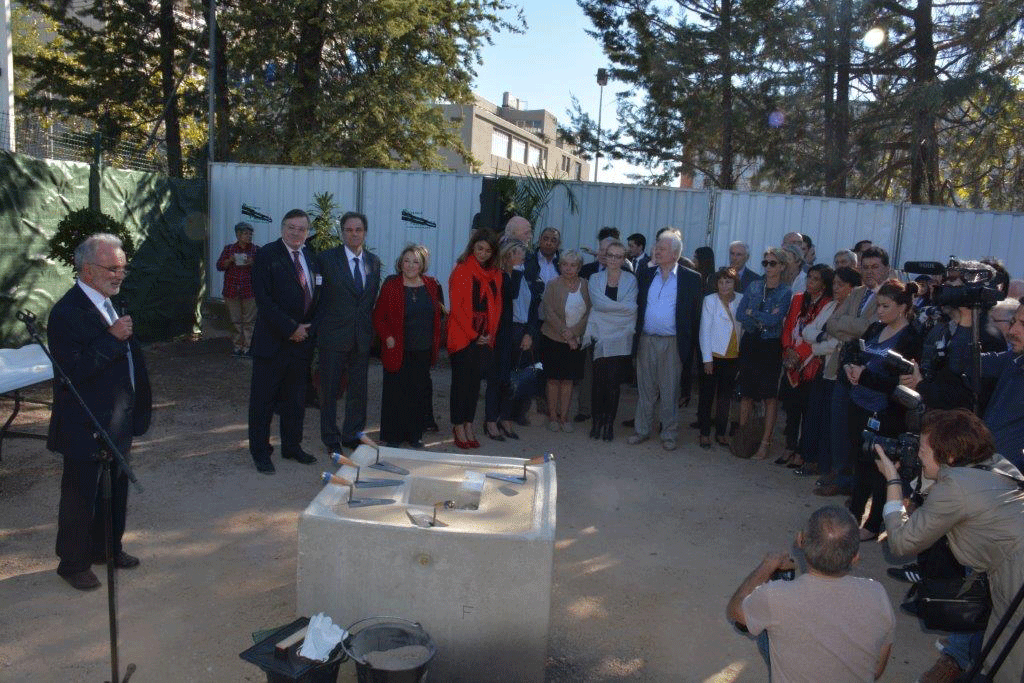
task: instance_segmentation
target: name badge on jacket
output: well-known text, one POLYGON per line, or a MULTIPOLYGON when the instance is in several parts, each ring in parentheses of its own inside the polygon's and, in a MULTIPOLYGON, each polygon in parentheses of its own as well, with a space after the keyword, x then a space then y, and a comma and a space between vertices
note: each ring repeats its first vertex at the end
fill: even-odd
POLYGON ((321 274, 316 274, 314 280, 314 285, 317 286, 322 286, 323 282, 323 278, 321 274))

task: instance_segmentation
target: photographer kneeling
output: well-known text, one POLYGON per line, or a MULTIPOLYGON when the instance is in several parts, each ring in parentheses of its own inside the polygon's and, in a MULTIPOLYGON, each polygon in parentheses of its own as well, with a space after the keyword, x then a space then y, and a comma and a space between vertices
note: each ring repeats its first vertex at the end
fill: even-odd
MULTIPOLYGON (((887 484, 887 500, 883 512, 890 548, 898 556, 918 553, 930 547, 944 535, 953 554, 960 563, 976 572, 987 572, 992 604, 989 626, 997 625, 1024 580, 1024 492, 1020 488, 1021 473, 996 452, 991 434, 980 418, 965 410, 928 412, 922 426, 919 455, 923 477, 934 481, 922 505, 908 516, 903 501, 903 486, 895 465, 876 444, 876 464, 887 484)), ((995 679, 997 683, 1020 682, 1024 666, 1024 643, 1017 642, 995 679)), ((1011 622, 1003 636, 1013 632, 1018 618, 1011 622)), ((1003 637, 996 647, 995 653, 1003 646, 1003 637)))
POLYGON ((881 676, 887 664, 894 634, 894 614, 884 588, 877 581, 846 575, 857 561, 860 542, 858 524, 849 511, 836 505, 819 509, 810 516, 806 530, 797 534, 796 545, 803 551, 808 572, 793 580, 775 580, 778 571, 792 569, 795 565, 787 552, 770 553, 740 586, 730 600, 727 609, 728 619, 758 637, 759 648, 768 661, 772 683, 804 682, 819 683, 871 682, 881 676))

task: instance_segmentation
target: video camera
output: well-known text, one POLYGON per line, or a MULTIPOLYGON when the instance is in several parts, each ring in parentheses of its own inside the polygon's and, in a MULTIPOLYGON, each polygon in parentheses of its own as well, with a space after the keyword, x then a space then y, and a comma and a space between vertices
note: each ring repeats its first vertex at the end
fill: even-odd
POLYGON ((945 266, 938 262, 916 262, 910 261, 903 263, 906 273, 943 276, 946 284, 932 286, 931 303, 938 306, 967 307, 984 307, 989 306, 1005 298, 1005 293, 996 286, 996 272, 994 268, 979 261, 964 261, 952 256, 945 266), (953 285, 948 283, 960 281, 963 285, 953 285))
MULTIPOLYGON (((885 437, 870 429, 862 430, 862 448, 864 455, 876 458, 873 448, 877 443, 891 460, 899 463, 899 473, 904 482, 908 483, 919 477, 921 470, 921 463, 919 458, 921 417, 924 411, 924 403, 919 393, 905 386, 898 386, 892 395, 892 399, 907 409, 907 431, 895 437, 885 437)), ((910 362, 891 351, 905 364, 910 362)))

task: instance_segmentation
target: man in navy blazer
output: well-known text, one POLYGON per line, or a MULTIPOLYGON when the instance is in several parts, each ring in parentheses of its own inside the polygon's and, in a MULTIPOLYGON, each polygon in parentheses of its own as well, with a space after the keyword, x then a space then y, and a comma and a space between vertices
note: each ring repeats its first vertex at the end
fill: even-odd
POLYGON ((367 414, 368 368, 370 349, 373 338, 372 315, 381 280, 381 263, 379 258, 364 248, 368 225, 366 215, 348 211, 340 220, 343 245, 324 251, 318 258, 323 280, 322 299, 314 325, 319 353, 320 387, 321 440, 329 452, 339 452, 342 445, 351 448, 358 446, 360 434, 365 428, 367 414), (344 425, 339 432, 337 421, 337 399, 343 374, 347 377, 344 425))
MULTIPOLYGON (((110 298, 118 293, 126 274, 126 257, 116 236, 103 233, 90 236, 77 247, 74 258, 79 281, 52 307, 47 324, 48 344, 52 355, 125 458, 129 458, 133 437, 142 435, 149 427, 152 402, 148 375, 142 350, 133 334, 132 317, 118 314, 110 298)), ((101 467, 96 457, 99 447, 92 423, 68 388, 55 377, 47 447, 64 456, 55 553, 61 558, 56 572, 77 590, 91 590, 101 585, 89 566, 105 561, 105 529, 99 482, 101 467)), ((111 466, 114 563, 121 568, 137 567, 139 560, 122 550, 129 480, 116 461, 111 466)))
POLYGON ((631 444, 637 444, 649 439, 654 421, 654 407, 660 398, 662 430, 660 434, 663 448, 673 450, 677 447, 679 381, 682 370, 696 344, 699 329, 698 318, 702 299, 700 275, 696 272, 677 263, 683 247, 680 232, 673 230, 662 232, 655 245, 652 260, 656 267, 645 268, 638 275, 638 311, 634 349, 637 359, 638 400, 634 425, 637 432, 626 441, 631 444))
POLYGON ((735 289, 736 293, 743 293, 749 284, 755 280, 763 278, 763 276, 755 272, 746 266, 749 259, 749 246, 744 241, 734 241, 729 246, 729 257, 730 267, 736 271, 738 283, 735 289))
POLYGON ((270 425, 275 408, 280 412, 281 456, 305 464, 315 462, 315 458, 302 450, 305 395, 313 347, 311 328, 321 279, 313 253, 304 244, 310 225, 308 215, 300 209, 294 209, 285 214, 281 226, 281 238, 263 246, 256 253, 252 269, 253 290, 257 308, 257 313, 251 345, 253 364, 249 411, 249 448, 258 472, 272 475, 276 470, 270 459, 273 449, 269 443, 270 425))

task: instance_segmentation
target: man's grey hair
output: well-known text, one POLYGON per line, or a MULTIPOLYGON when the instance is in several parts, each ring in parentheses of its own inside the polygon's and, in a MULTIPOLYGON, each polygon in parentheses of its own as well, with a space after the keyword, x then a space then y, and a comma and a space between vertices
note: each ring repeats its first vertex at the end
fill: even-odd
POLYGON ((841 256, 844 256, 851 260, 853 268, 858 266, 858 257, 857 253, 851 250, 845 249, 837 252, 834 256, 834 261, 841 256))
POLYGON ((743 248, 749 256, 750 251, 749 246, 746 242, 738 240, 730 243, 729 246, 730 249, 735 246, 739 246, 743 248))
POLYGON ((798 263, 802 263, 803 259, 803 255, 802 251, 798 245, 794 244, 789 244, 782 247, 785 251, 787 251, 793 255, 798 263))
POLYGON ((77 246, 74 253, 74 261, 75 269, 80 271, 85 263, 93 263, 100 248, 105 245, 110 247, 115 250, 124 248, 122 242, 116 235, 108 233, 97 233, 88 237, 77 246))
POLYGON ((795 231, 787 232, 783 237, 783 243, 787 239, 794 237, 798 238, 801 241, 803 241, 803 234, 795 231))
POLYGON ((849 571, 859 550, 860 534, 857 522, 848 509, 837 506, 826 506, 815 511, 809 519, 803 539, 803 552, 808 565, 819 572, 831 576, 840 576, 849 571))
POLYGON ((674 251, 677 257, 682 253, 683 245, 683 240, 680 232, 673 229, 664 231, 658 238, 658 241, 665 240, 669 240, 672 242, 674 251))

